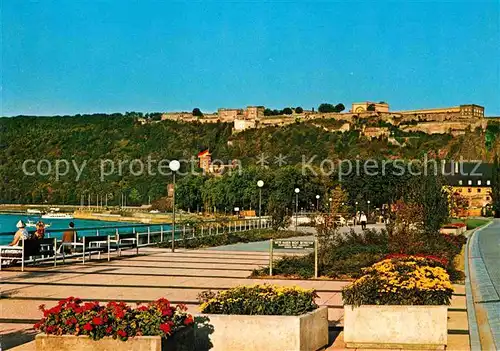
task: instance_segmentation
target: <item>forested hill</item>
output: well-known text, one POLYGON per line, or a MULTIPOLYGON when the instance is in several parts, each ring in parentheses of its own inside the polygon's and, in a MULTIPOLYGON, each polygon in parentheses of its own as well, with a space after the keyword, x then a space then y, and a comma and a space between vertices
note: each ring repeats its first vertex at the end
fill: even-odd
MULTIPOLYGON (((115 200, 119 198, 121 192, 141 194, 142 199, 156 199, 166 194, 166 185, 172 177, 159 174, 157 161, 152 168, 154 174, 139 176, 131 174, 128 164, 122 167, 122 175, 118 171, 118 162, 139 159, 146 165, 148 158, 155 160, 178 158, 187 159, 194 157, 202 150, 209 149, 214 158, 227 162, 238 158, 244 166, 256 165, 258 155, 265 155, 270 167, 277 167, 275 157, 283 155, 282 159, 287 165, 300 163, 304 157, 308 161, 315 155, 314 163, 318 164, 325 158, 332 160, 355 158, 422 158, 425 154, 458 158, 492 160, 495 151, 500 153, 500 128, 492 123, 488 132, 472 131, 464 136, 453 138, 449 135, 428 135, 421 133, 404 134, 394 129, 395 138, 402 146, 391 145, 387 139, 368 139, 360 136, 358 131, 339 133, 329 132, 308 122, 295 124, 284 127, 272 127, 250 130, 232 136, 232 124, 224 123, 215 124, 181 123, 170 121, 153 122, 142 125, 133 115, 108 114, 56 117, 24 117, 0 118, 0 202, 27 202, 80 203, 81 195, 89 193, 112 194, 115 200), (70 170, 57 181, 54 171, 56 160, 67 160, 70 170), (101 162, 106 159, 112 160, 116 171, 101 180, 101 162), (43 174, 47 173, 49 163, 52 171, 45 175, 37 174, 33 176, 24 174, 23 163, 27 160, 33 160, 26 163, 28 172, 40 173, 35 169, 38 163, 43 174), (75 165, 79 169, 86 162, 79 180, 75 165)), ((59 161, 63 172, 65 161, 59 161)))

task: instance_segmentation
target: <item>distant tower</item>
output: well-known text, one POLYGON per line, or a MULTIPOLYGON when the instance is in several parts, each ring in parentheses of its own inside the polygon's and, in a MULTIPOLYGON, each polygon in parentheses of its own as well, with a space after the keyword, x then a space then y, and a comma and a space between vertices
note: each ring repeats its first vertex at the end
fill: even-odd
POLYGON ((208 172, 211 164, 211 155, 208 149, 201 152, 197 155, 199 159, 199 167, 205 171, 206 172, 208 172))

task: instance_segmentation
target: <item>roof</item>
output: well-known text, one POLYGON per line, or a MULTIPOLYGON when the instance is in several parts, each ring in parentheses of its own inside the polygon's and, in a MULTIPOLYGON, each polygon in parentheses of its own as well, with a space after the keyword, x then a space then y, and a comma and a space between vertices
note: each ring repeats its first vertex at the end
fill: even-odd
POLYGON ((491 182, 493 174, 493 165, 482 161, 452 162, 451 161, 444 164, 444 169, 441 170, 449 185, 454 186, 466 186, 470 187, 483 186, 488 186, 488 181, 491 182))
POLYGON ((207 150, 202 151, 197 155, 198 157, 207 156, 211 155, 209 151, 209 149, 205 149, 207 150))

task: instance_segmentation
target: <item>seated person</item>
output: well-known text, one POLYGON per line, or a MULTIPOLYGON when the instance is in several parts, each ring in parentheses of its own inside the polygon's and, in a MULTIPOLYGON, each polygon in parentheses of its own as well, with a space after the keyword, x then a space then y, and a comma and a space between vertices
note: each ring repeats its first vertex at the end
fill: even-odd
MULTIPOLYGON (((78 236, 76 231, 74 228, 75 224, 72 222, 69 223, 69 228, 65 231, 63 232, 62 239, 62 243, 70 243, 77 242, 78 240, 78 236)), ((72 253, 72 247, 67 245, 64 249, 65 254, 66 253, 72 253)))
POLYGON ((21 247, 22 240, 28 240, 28 232, 25 227, 25 223, 21 220, 15 225, 18 229, 14 235, 13 241, 7 245, 9 246, 4 246, 0 247, 1 251, 1 255, 2 257, 0 263, 2 266, 15 264, 22 256, 22 252, 21 247), (10 250, 9 247, 13 247, 10 250))
POLYGON ((27 240, 29 237, 28 232, 25 227, 25 223, 21 220, 20 219, 16 225, 18 229, 15 234, 13 239, 9 246, 21 246, 21 243, 22 239, 27 240))
POLYGON ((45 224, 41 221, 39 221, 36 225, 36 232, 33 234, 32 239, 43 239, 45 235, 45 224))

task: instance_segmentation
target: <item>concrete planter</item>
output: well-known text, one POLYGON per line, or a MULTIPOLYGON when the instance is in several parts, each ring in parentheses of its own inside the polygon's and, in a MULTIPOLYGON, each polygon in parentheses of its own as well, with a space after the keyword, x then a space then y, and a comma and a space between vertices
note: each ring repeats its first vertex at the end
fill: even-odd
POLYGON ((348 348, 386 348, 393 349, 397 348, 412 349, 444 349, 447 342, 447 306, 422 306, 400 305, 363 305, 359 307, 344 306, 344 340, 348 348))
POLYGON ((222 351, 251 351, 271 350, 276 351, 311 351, 320 349, 328 344, 328 312, 327 307, 320 307, 314 311, 298 316, 249 315, 228 315, 206 314, 199 315, 214 329, 208 337, 213 350, 222 351))
POLYGON ((61 335, 62 336, 41 334, 36 335, 35 340, 35 351, 51 351, 55 350, 62 351, 113 351, 117 350, 140 351, 194 351, 194 328, 184 328, 176 333, 168 339, 163 339, 159 336, 143 336, 130 338, 126 341, 106 337, 96 341, 91 339, 87 336, 61 335))

